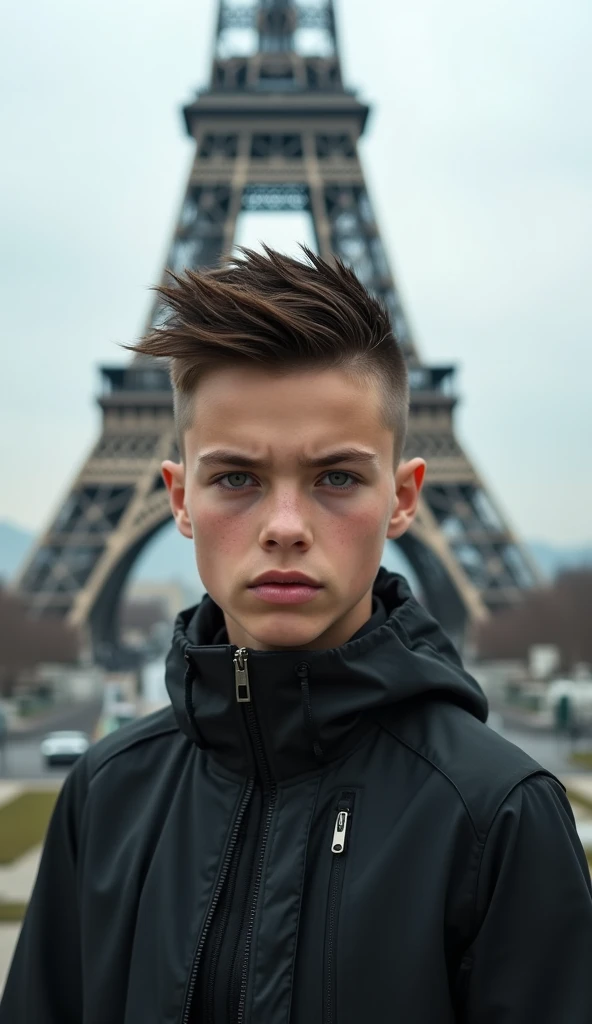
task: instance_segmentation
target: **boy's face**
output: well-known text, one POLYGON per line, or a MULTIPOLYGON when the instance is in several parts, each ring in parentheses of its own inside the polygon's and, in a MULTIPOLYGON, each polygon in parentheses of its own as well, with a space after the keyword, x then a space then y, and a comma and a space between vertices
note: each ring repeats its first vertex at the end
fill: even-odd
POLYGON ((370 618, 372 588, 381 560, 385 539, 401 537, 413 519, 425 469, 424 460, 416 459, 393 468, 393 434, 381 425, 378 389, 339 370, 297 371, 280 378, 263 369, 239 367, 211 371, 201 379, 196 393, 193 426, 185 433, 185 463, 164 462, 163 473, 178 529, 186 537, 193 538, 199 575, 208 593, 224 612, 230 643, 261 650, 330 648, 344 643, 370 618), (265 599, 251 587, 255 578, 270 570, 299 570, 319 584, 312 597, 299 603, 279 603, 265 599), (342 458, 323 468, 300 465, 300 459, 313 459, 344 448, 356 448, 376 457, 367 463, 342 458), (202 460, 218 448, 261 461, 257 468, 247 468, 231 458, 213 463, 202 460))

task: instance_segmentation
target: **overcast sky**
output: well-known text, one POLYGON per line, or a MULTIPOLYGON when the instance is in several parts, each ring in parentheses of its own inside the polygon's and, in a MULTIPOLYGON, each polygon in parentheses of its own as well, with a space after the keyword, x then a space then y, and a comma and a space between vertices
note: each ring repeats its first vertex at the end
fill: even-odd
MULTIPOLYGON (((580 0, 336 0, 346 80, 374 105, 361 155, 391 261, 424 360, 458 363, 462 400, 457 417, 457 433, 514 526, 525 536, 566 544, 592 541, 592 302, 591 298, 592 162, 590 107, 592 96, 592 3, 580 0)), ((2 367, 0 378, 0 517, 37 529, 53 514, 101 427, 95 401, 99 364, 126 361, 116 344, 139 335, 149 306, 148 287, 159 278, 192 157, 192 145, 184 135, 179 108, 206 81, 216 0, 21 0, 3 6, 0 15, 0 101, 2 146, 0 204, 2 367)))

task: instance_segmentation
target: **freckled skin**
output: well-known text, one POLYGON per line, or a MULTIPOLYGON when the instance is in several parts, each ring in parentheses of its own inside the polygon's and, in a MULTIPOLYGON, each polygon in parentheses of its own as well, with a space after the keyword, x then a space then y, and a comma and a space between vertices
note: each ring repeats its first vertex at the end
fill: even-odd
POLYGON ((230 643, 260 650, 333 648, 347 641, 370 617, 372 585, 379 567, 385 540, 400 537, 413 521, 426 464, 418 458, 393 467, 393 436, 380 423, 379 395, 374 387, 340 370, 297 371, 280 378, 263 369, 242 367, 209 371, 196 388, 194 422, 185 435, 185 463, 164 462, 162 469, 177 527, 184 536, 193 538, 198 572, 207 591, 224 612, 230 643), (324 585, 312 601, 298 605, 272 605, 264 602, 247 588, 256 576, 270 569, 298 569, 324 585), (378 465, 341 463, 332 468, 300 468, 297 456, 313 457, 346 446, 375 451, 378 465), (200 453, 226 447, 269 462, 269 468, 250 470, 229 465, 198 467, 200 453), (224 490, 213 483, 223 477, 224 490), (356 479, 359 486, 345 490, 356 479))

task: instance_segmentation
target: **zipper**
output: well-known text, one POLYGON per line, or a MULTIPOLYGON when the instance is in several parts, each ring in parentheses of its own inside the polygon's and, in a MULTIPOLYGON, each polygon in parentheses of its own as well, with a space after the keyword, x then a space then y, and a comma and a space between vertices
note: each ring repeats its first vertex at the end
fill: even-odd
POLYGON ((224 899, 219 905, 217 916, 218 920, 213 923, 211 959, 204 967, 207 971, 207 982, 204 987, 205 995, 204 1017, 206 1024, 211 1024, 215 1019, 215 989, 218 964, 235 894, 235 889, 239 865, 245 842, 245 830, 242 828, 233 853, 231 865, 228 871, 226 880, 227 892, 224 899))
POLYGON ((254 778, 249 778, 246 784, 225 856, 222 868, 206 918, 194 957, 181 1024, 188 1024, 190 1017, 191 1008, 201 957, 208 931, 215 913, 220 897, 231 863, 233 855, 238 839, 244 815, 251 798, 254 787, 254 778))
POLYGON ((341 794, 337 805, 331 844, 332 859, 329 884, 325 936, 325 964, 323 1024, 335 1024, 336 1016, 336 986, 335 982, 336 964, 336 951, 339 917, 344 877, 345 873, 347 848, 350 837, 352 814, 355 796, 354 792, 345 792, 341 794))
POLYGON ((235 677, 236 699, 238 703, 251 703, 251 697, 247 666, 248 650, 245 648, 239 648, 234 657, 235 677))
MULTIPOLYGON (((267 798, 267 806, 260 833, 259 850, 247 918, 240 979, 237 972, 237 1004, 233 998, 234 994, 231 990, 231 1005, 237 1005, 236 1024, 243 1024, 246 1005, 250 953, 266 849, 277 796, 277 788, 267 759, 255 710, 252 703, 247 664, 248 652, 246 648, 239 648, 234 657, 236 693, 236 701, 245 705, 245 716, 262 787, 263 799, 267 798)), ((242 933, 242 928, 239 937, 239 943, 242 933)), ((234 981, 234 976, 231 980, 231 986, 234 981)))

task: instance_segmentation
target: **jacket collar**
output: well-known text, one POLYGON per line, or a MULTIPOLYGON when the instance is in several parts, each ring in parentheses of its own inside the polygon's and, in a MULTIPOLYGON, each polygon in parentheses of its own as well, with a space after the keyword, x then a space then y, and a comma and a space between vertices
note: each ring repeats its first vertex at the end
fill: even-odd
POLYGON ((260 758, 254 748, 253 729, 258 733, 271 776, 279 780, 313 770, 343 755, 357 743, 376 717, 410 698, 453 702, 484 722, 487 716, 487 702, 477 683, 464 670, 457 653, 443 630, 412 595, 404 577, 380 567, 373 588, 373 619, 349 641, 336 649, 265 652, 248 649, 247 664, 250 703, 237 702, 236 645, 211 642, 218 637, 225 637, 223 612, 207 594, 197 607, 182 612, 176 620, 172 646, 167 660, 166 683, 180 729, 234 773, 253 775, 260 769, 260 758))

